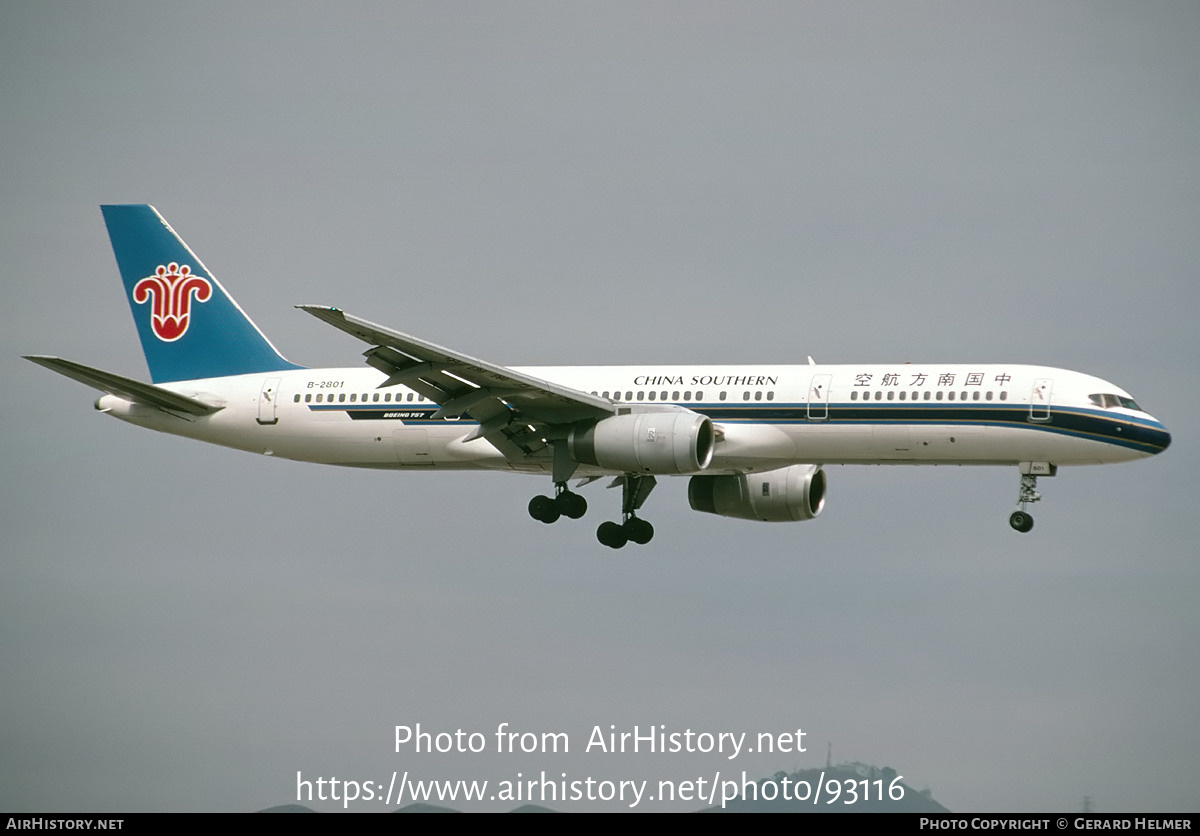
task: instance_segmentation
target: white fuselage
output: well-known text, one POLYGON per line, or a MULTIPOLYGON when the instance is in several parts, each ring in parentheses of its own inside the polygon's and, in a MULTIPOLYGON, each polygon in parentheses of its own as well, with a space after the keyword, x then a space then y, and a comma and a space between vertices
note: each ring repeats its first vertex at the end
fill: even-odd
MULTIPOLYGON (((1149 456, 1165 448, 1170 438, 1162 424, 1138 408, 1123 390, 1096 377, 1061 369, 1013 364, 897 364, 892 365, 531 367, 516 371, 638 409, 672 405, 709 416, 719 432, 709 473, 758 472, 799 464, 953 464, 1006 465, 1040 462, 1056 466, 1118 462, 1149 456)), ((403 385, 379 388, 387 377, 372 368, 296 370, 160 384, 165 388, 224 408, 208 416, 183 416, 105 394, 96 407, 131 423, 220 445, 297 460, 360 467, 393 468, 495 469, 547 473, 552 466, 546 452, 511 462, 485 439, 464 440, 477 425, 469 418, 433 417, 439 407, 403 385)), ((605 471, 585 465, 579 475, 596 475, 605 471)))

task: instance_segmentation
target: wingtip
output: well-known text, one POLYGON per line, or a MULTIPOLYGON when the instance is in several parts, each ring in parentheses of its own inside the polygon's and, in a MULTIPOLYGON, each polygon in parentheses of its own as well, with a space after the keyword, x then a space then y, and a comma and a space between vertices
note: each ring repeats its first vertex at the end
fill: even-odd
POLYGON ((332 322, 344 318, 344 313, 336 307, 331 306, 302 304, 294 307, 326 322, 332 322))

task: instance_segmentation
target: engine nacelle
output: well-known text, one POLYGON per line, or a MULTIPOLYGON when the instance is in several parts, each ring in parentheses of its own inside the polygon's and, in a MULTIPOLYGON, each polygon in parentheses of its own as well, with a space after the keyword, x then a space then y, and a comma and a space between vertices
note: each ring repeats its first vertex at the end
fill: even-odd
POLYGON ((715 442, 715 435, 711 420, 707 417, 691 411, 682 410, 638 412, 606 418, 592 424, 577 425, 571 429, 567 439, 569 455, 576 461, 626 473, 671 474, 693 473, 705 469, 712 459, 715 442))
POLYGON ((805 465, 794 465, 788 467, 761 473, 713 476, 695 476, 689 482, 688 494, 690 507, 694 510, 728 517, 771 522, 803 521, 814 518, 823 511, 826 489, 825 473, 819 466, 805 465))

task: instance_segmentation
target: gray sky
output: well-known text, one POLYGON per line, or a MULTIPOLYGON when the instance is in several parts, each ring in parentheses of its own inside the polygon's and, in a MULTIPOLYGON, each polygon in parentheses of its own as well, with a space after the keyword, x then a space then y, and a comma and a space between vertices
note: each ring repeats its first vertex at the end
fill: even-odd
POLYGON ((1200 177, 1200 7, 1193 3, 996 3, 212 4, 0 2, 0 246, 9 296, 0 360, 7 395, 0 514, 7 544, 0 572, 0 810, 250 810, 294 800, 296 775, 382 780, 407 769, 414 778, 502 779, 531 774, 683 780, 722 771, 760 776, 835 759, 890 765, 955 811, 1073 810, 1089 795, 1099 811, 1195 811, 1200 692, 1195 441, 1200 177), (1149 462, 1066 471, 1043 483, 1035 531, 1020 537, 1006 525, 1019 481, 1008 469, 831 468, 828 510, 809 524, 762 525, 690 513, 683 480, 661 482, 644 512, 658 530, 652 546, 614 553, 595 542, 595 524, 616 514, 619 497, 592 485, 588 517, 547 527, 528 519, 525 502, 548 484, 500 474, 380 474, 269 460, 136 429, 92 412, 93 393, 18 358, 44 352, 147 378, 97 204, 153 202, 290 360, 314 366, 357 365, 362 345, 291 308, 294 303, 325 303, 497 362, 515 364, 931 361, 1040 363, 1093 373, 1129 390, 1174 433, 1171 450, 1149 462), (582 751, 593 725, 807 734, 805 754, 606 756, 582 751), (421 755, 392 752, 393 725, 490 733, 503 721, 517 730, 569 732, 570 755, 421 755))

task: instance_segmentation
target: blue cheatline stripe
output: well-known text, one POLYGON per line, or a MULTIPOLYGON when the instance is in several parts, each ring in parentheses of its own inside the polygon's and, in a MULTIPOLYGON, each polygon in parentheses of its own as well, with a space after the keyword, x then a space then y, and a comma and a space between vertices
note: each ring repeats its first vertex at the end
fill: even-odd
POLYGON ((1029 420, 1029 404, 963 406, 898 404, 888 405, 828 404, 827 418, 816 420, 807 418, 807 404, 781 404, 767 407, 757 404, 741 406, 723 404, 715 408, 701 406, 696 409, 716 421, 743 423, 872 425, 877 424, 906 425, 916 427, 935 425, 968 426, 994 426, 1026 429, 1088 439, 1149 453, 1161 452, 1170 444, 1170 437, 1160 424, 1148 419, 1080 408, 1052 408, 1049 421, 1029 420))
MULTIPOLYGON (((681 404, 718 422, 799 425, 902 425, 919 428, 925 426, 986 426, 1015 428, 1087 439, 1148 453, 1160 452, 1170 444, 1170 436, 1158 423, 1147 419, 1080 408, 1053 408, 1049 421, 1030 421, 1028 404, 939 407, 906 404, 872 406, 829 404, 827 419, 811 420, 807 417, 807 404, 789 403, 736 405, 722 404, 712 405, 693 402, 681 404)), ((413 423, 448 423, 445 419, 430 419, 437 407, 382 406, 378 404, 316 404, 305 404, 311 411, 330 412, 344 411, 354 420, 399 419, 413 423)), ((477 422, 465 416, 460 423, 473 426, 477 422)))

